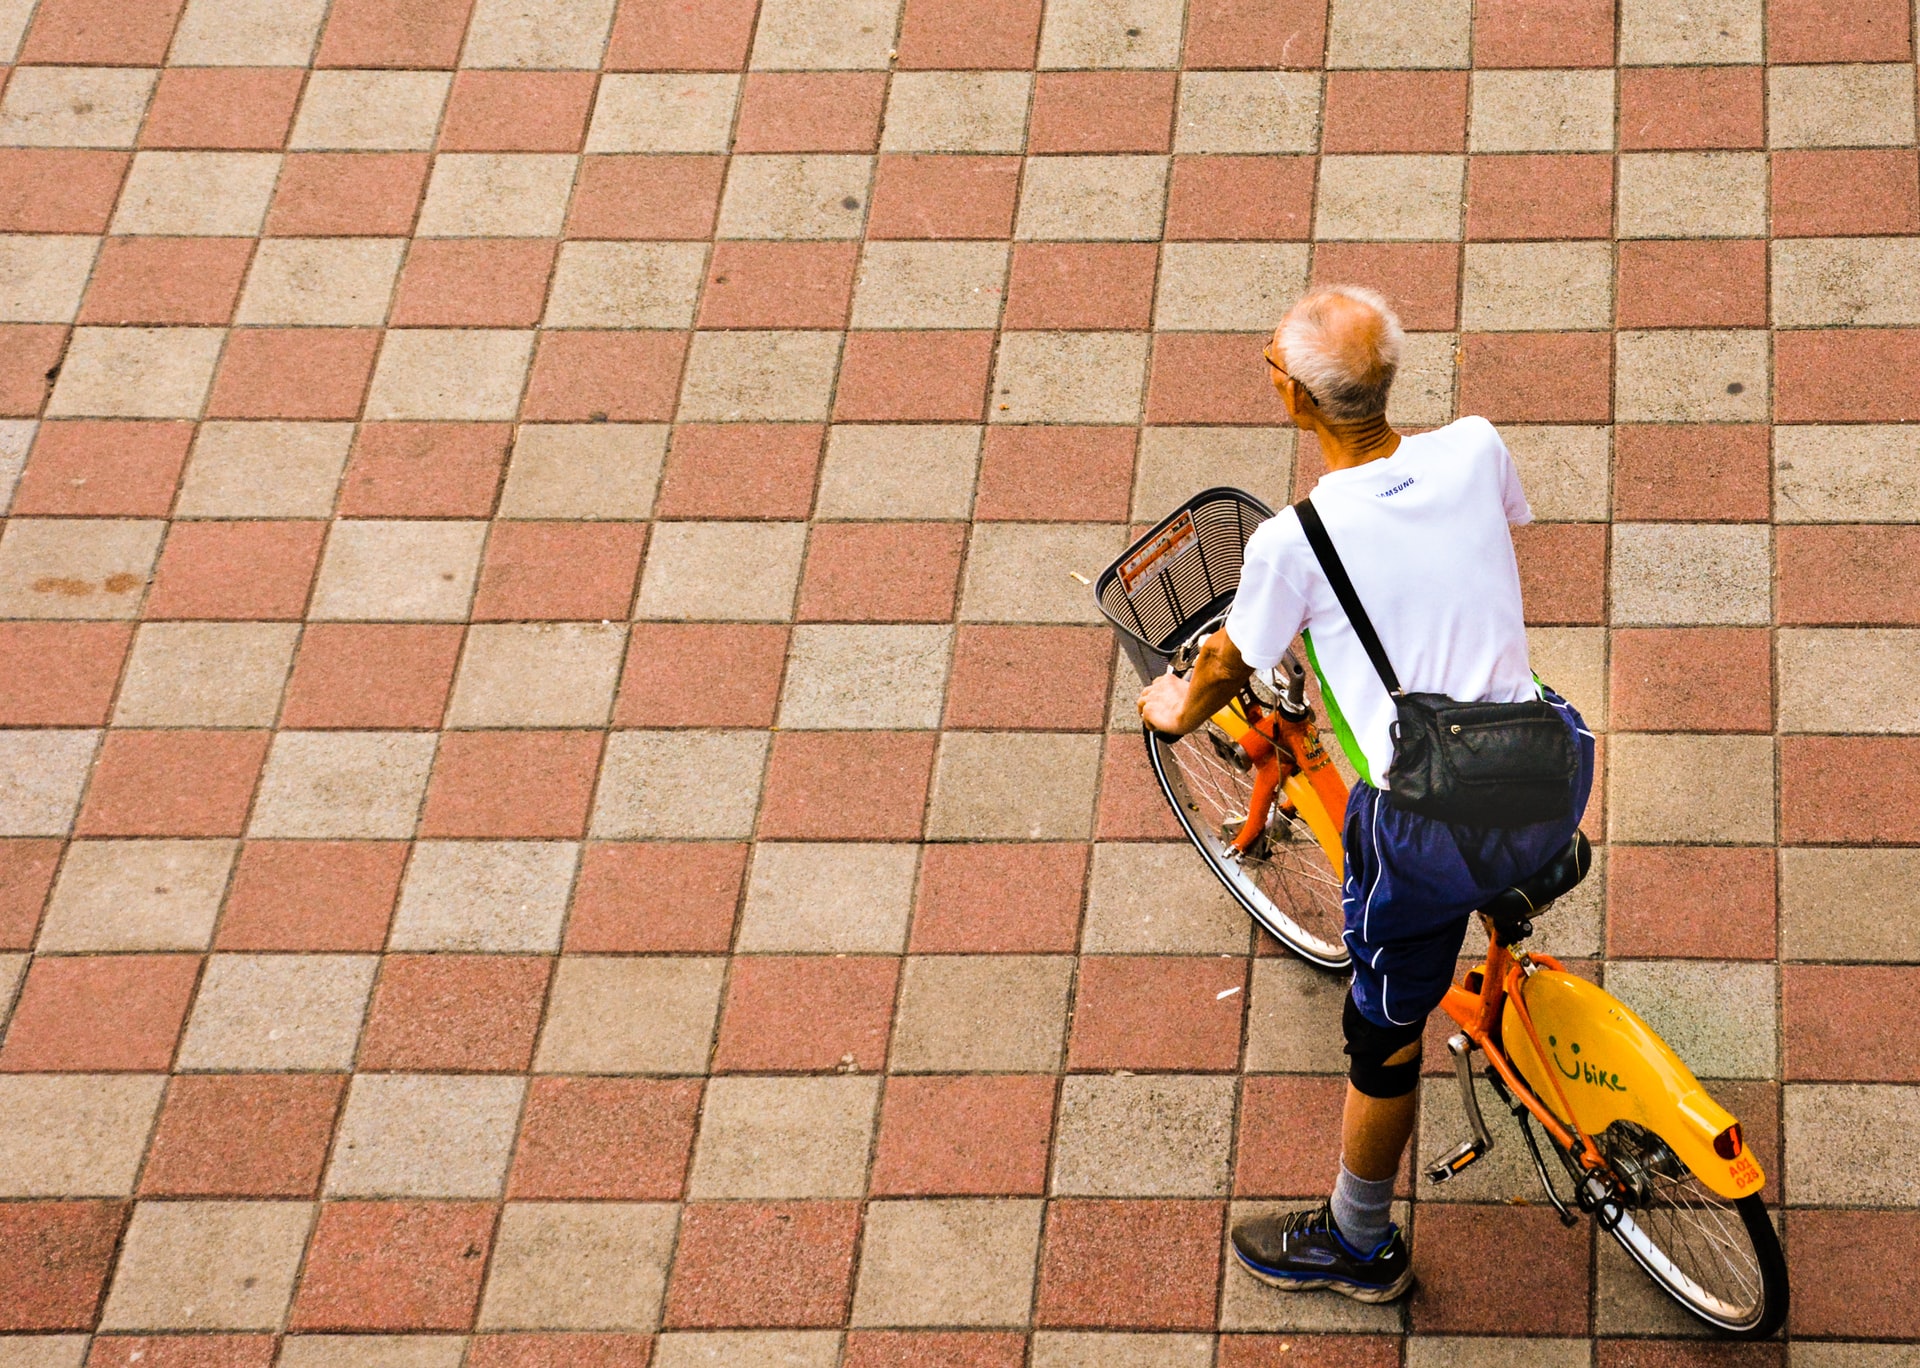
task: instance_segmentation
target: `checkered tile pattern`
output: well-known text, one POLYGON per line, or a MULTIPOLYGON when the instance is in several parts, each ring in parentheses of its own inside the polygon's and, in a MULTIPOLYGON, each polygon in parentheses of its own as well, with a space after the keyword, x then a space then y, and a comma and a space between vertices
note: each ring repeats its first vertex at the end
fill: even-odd
MULTIPOLYGON (((1363 281, 1389 293, 1412 331, 1393 416, 1414 429, 1477 412, 1503 425, 1541 521, 1517 534, 1536 666, 1604 732, 1596 876, 1544 923, 1543 946, 1603 975, 1711 1079, 1767 1162, 1795 1277, 1794 1368, 1889 1365, 1920 1332, 1916 1065, 1902 1013, 1920 994, 1920 285, 1913 22, 1897 0, 568 0, 0 0, 0 1171, 0 1364, 122 1366, 1198 1368, 1202 1365, 1786 1365, 1781 1346, 1711 1357, 1604 1236, 1560 1230, 1508 1145, 1444 1193, 1406 1184, 1421 1289, 1405 1307, 1272 1295, 1225 1266, 1222 1229, 1242 1213, 1327 1191, 1341 1093, 1337 983, 1258 942, 1169 824, 1131 727, 1127 679, 1083 585, 1140 526, 1207 482, 1286 499, 1320 469, 1268 390, 1258 337, 1309 281, 1363 281)), ((1423 1100, 1421 1155, 1458 1139, 1457 1100, 1437 1086, 1423 1100)))

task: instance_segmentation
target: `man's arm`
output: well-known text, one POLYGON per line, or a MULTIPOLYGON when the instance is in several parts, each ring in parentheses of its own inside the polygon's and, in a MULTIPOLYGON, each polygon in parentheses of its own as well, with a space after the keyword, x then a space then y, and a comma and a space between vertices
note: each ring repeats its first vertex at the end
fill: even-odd
POLYGON ((1155 730, 1168 735, 1183 735, 1196 729, 1228 703, 1251 676, 1254 668, 1246 663, 1223 627, 1206 640, 1189 679, 1183 680, 1170 671, 1152 682, 1140 695, 1138 705, 1143 720, 1155 730))

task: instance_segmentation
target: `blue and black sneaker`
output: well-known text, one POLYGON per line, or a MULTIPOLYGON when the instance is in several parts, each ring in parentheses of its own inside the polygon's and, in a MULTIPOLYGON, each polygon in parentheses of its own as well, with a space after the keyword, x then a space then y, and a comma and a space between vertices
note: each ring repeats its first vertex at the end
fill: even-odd
POLYGON ((1254 1277, 1285 1291, 1329 1289, 1363 1302, 1384 1303, 1404 1295, 1414 1282, 1409 1252, 1397 1224, 1371 1251, 1361 1251, 1349 1244, 1334 1225, 1329 1205, 1243 1221, 1231 1231, 1232 1246, 1240 1262, 1254 1277))

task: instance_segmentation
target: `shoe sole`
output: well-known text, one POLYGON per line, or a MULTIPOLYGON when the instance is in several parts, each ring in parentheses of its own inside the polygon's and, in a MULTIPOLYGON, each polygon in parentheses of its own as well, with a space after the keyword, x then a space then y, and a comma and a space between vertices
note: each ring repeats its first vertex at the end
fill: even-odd
POLYGON ((1415 1279, 1410 1267, 1393 1283, 1382 1288, 1331 1277, 1286 1277, 1268 1273, 1254 1266, 1235 1249, 1236 1260, 1249 1275, 1267 1285, 1283 1291, 1331 1290, 1360 1302, 1378 1304, 1394 1301, 1406 1294, 1415 1279))

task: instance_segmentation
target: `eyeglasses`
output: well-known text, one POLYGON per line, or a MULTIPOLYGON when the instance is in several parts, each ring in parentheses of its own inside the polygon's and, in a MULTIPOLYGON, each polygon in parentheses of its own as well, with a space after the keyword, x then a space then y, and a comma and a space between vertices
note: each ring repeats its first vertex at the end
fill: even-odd
POLYGON ((1285 377, 1298 387, 1311 403, 1318 407, 1318 401, 1310 390, 1301 382, 1290 374, 1280 362, 1275 358, 1271 339, 1262 349, 1263 358, 1272 369, 1280 375, 1285 377))

